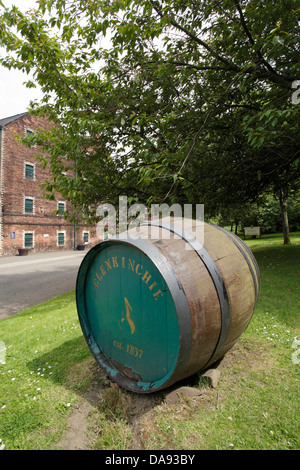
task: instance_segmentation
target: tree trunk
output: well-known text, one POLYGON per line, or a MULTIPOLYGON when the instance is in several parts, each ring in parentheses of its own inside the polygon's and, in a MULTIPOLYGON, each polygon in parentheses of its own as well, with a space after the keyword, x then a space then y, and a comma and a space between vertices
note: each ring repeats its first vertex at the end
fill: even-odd
POLYGON ((284 241, 283 245, 287 245, 291 244, 290 238, 289 227, 288 216, 287 207, 288 203, 288 199, 287 190, 286 192, 281 188, 280 187, 279 193, 279 197, 281 213, 282 223, 284 241))
POLYGON ((240 222, 236 221, 235 222, 235 233, 237 236, 238 232, 238 223, 240 222))

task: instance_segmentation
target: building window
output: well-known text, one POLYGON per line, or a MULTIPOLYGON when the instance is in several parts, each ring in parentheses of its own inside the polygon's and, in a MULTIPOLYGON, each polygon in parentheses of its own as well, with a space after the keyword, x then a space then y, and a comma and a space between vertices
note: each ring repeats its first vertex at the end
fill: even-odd
POLYGON ((88 244, 90 240, 89 241, 90 237, 90 233, 87 231, 85 232, 83 232, 83 242, 86 244, 88 244))
MULTIPOLYGON (((25 128, 25 135, 30 135, 30 136, 35 134, 35 131, 31 129, 25 128)), ((32 147, 36 148, 36 146, 38 145, 34 144, 30 146, 32 147)))
POLYGON ((83 217, 87 219, 89 217, 90 209, 88 205, 84 205, 83 208, 83 217))
POLYGON ((59 201, 58 204, 58 216, 63 216, 66 209, 66 203, 64 202, 59 201))
POLYGON ((25 197, 24 200, 24 213, 27 214, 34 214, 34 198, 30 197, 25 197))
POLYGON ((34 246, 34 232, 24 232, 24 248, 33 248, 34 246))
POLYGON ((25 179, 34 180, 35 172, 35 168, 34 164, 26 163, 25 164, 25 179))
POLYGON ((57 245, 60 246, 65 246, 65 244, 66 232, 64 231, 60 232, 57 232, 57 245))

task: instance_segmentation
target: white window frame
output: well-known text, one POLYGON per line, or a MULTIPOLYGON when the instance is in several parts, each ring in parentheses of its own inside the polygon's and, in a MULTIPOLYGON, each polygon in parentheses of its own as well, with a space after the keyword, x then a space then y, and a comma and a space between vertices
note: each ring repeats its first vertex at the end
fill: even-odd
POLYGON ((25 246, 25 235, 28 234, 32 234, 32 247, 30 248, 35 248, 35 231, 29 231, 23 230, 23 248, 26 248, 31 249, 25 246))
POLYGON ((67 246, 66 245, 66 229, 65 231, 61 230, 57 230, 57 247, 67 246), (64 235, 64 244, 62 245, 59 244, 59 234, 60 234, 63 233, 64 235))
POLYGON ((35 163, 27 162, 25 160, 24 165, 24 179, 25 179, 29 181, 35 181, 36 179, 36 167, 35 163), (29 165, 33 167, 33 178, 32 180, 28 178, 26 178, 26 165, 28 165, 29 167, 29 165))
POLYGON ((25 134, 27 134, 27 132, 34 134, 35 134, 35 130, 31 128, 25 126, 25 134))
POLYGON ((35 197, 28 196, 24 196, 23 205, 23 214, 26 215, 35 215, 36 211, 35 213, 35 197), (29 199, 33 201, 33 212, 31 213, 25 212, 25 203, 26 199, 29 199))
POLYGON ((89 244, 90 242, 90 231, 83 231, 83 240, 84 244, 89 244), (86 243, 84 240, 84 234, 88 234, 88 240, 86 243))
MULTIPOLYGON (((31 128, 25 127, 25 137, 27 133, 28 132, 34 134, 37 132, 31 128)), ((32 146, 32 147, 36 148, 37 146, 36 144, 32 146)))
POLYGON ((64 209, 63 214, 61 214, 57 213, 58 218, 59 217, 63 217, 66 210, 66 201, 57 201, 57 211, 59 211, 59 204, 63 204, 64 205, 64 209))

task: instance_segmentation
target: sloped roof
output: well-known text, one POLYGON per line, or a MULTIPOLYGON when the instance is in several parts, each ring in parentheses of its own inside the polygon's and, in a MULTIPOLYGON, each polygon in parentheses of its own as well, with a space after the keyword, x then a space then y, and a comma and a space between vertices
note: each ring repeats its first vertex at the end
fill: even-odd
POLYGON ((13 116, 1 119, 0 120, 0 128, 1 128, 22 117, 30 113, 26 112, 24 113, 18 114, 13 116))

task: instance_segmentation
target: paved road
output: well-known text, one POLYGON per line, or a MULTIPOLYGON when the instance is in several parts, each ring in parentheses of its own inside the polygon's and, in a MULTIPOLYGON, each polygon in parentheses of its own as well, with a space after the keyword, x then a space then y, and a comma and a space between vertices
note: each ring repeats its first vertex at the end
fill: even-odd
POLYGON ((38 304, 75 289, 78 269, 82 260, 86 253, 81 251, 66 251, 64 252, 56 252, 33 254, 26 256, 18 256, 0 257, 0 320, 19 312, 24 309, 38 304))

